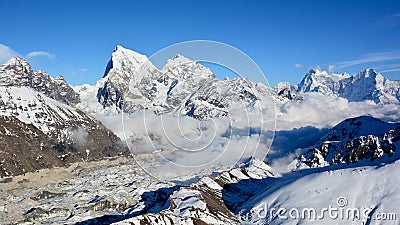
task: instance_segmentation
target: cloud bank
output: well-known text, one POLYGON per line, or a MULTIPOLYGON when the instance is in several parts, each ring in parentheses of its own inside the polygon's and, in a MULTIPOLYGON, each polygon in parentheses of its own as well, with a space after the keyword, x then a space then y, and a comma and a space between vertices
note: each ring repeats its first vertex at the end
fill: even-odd
POLYGON ((166 114, 159 116, 149 111, 145 111, 130 115, 125 115, 123 120, 125 134, 127 143, 139 164, 152 175, 158 178, 167 180, 176 179, 182 180, 198 175, 202 175, 210 173, 214 171, 223 171, 233 167, 239 163, 243 163, 253 156, 264 159, 268 152, 273 138, 274 132, 265 127, 261 127, 260 117, 250 115, 253 121, 241 120, 236 120, 235 118, 223 117, 202 121, 185 116, 166 114))
POLYGON ((322 128, 334 126, 347 118, 368 115, 390 122, 396 122, 400 121, 400 105, 391 104, 387 105, 378 105, 371 101, 357 102, 350 102, 346 99, 339 97, 332 97, 323 95, 319 93, 303 93, 304 100, 300 102, 288 102, 280 106, 277 119, 277 130, 290 130, 297 128, 308 126, 313 126, 317 128, 322 128))

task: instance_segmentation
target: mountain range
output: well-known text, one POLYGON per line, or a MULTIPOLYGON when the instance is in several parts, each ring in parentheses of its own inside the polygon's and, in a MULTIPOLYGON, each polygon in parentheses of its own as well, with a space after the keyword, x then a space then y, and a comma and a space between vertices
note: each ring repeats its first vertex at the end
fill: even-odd
MULTIPOLYGON (((2 187, 0 209, 0 223, 25 222, 94 224, 98 223, 167 224, 230 224, 251 223, 280 224, 285 222, 275 217, 268 221, 258 217, 255 210, 260 203, 268 201, 274 206, 310 206, 296 200, 307 202, 305 198, 319 196, 311 202, 321 208, 329 196, 340 194, 351 178, 356 186, 366 184, 364 179, 357 180, 351 169, 356 168, 363 172, 363 177, 377 178, 385 171, 385 183, 369 187, 377 193, 368 200, 359 199, 361 188, 348 197, 356 204, 369 204, 377 210, 388 209, 396 211, 393 203, 382 206, 385 198, 400 199, 397 180, 389 175, 398 172, 400 129, 400 81, 391 81, 372 69, 367 69, 356 74, 334 74, 316 69, 308 71, 298 85, 283 82, 271 87, 242 78, 218 79, 210 69, 181 55, 170 58, 162 69, 156 68, 146 56, 117 45, 106 68, 96 85, 71 86, 60 76, 54 78, 41 70, 34 72, 28 62, 18 57, 11 59, 0 67, 0 179, 2 187), (170 167, 161 167, 152 155, 161 154, 167 158, 181 158, 186 145, 173 142, 175 137, 164 137, 159 131, 165 128, 140 127, 143 119, 153 118, 152 125, 159 123, 155 118, 163 118, 166 123, 177 118, 185 118, 199 127, 182 125, 177 136, 183 136, 190 147, 196 148, 198 133, 212 136, 211 152, 205 155, 215 158, 214 152, 229 150, 222 158, 236 156, 233 150, 240 148, 240 160, 230 167, 222 166, 229 161, 218 161, 197 171, 184 167, 192 175, 179 177, 181 171, 177 171, 173 180, 159 180, 145 172, 165 169, 164 173, 175 173, 170 167), (375 119, 366 110, 364 115, 348 118, 334 126, 323 124, 324 128, 304 127, 284 130, 276 122, 276 116, 289 125, 292 121, 285 110, 292 105, 309 104, 314 94, 329 101, 337 99, 385 110, 384 116, 375 119), (270 147, 275 160, 269 160, 256 152, 249 154, 241 146, 264 150, 270 147), (273 140, 274 136, 287 138, 286 146, 303 146, 282 148, 273 140), (125 126, 120 120, 130 117, 131 127, 125 126), (330 184, 329 175, 344 182, 330 184), (141 117, 141 112, 152 112, 151 116, 141 117), (218 130, 212 130, 209 121, 213 121, 218 130), (54 175, 51 181, 45 179, 47 173, 54 175), (225 127, 221 125, 225 120, 231 122, 225 127), (133 151, 131 147, 141 149, 140 153, 133 151), (378 191, 385 187, 385 194, 378 191), (394 120, 388 121, 388 113, 394 120), (232 142, 233 149, 226 147, 232 142), (346 178, 340 177, 341 172, 346 178)), ((200 154, 192 156, 190 162, 210 159, 200 154)), ((175 134, 175 128, 167 134, 175 134)))

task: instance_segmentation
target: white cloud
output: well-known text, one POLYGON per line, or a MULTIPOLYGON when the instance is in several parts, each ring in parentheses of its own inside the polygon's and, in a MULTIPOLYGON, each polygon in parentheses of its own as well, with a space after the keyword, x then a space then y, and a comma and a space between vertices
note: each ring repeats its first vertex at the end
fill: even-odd
POLYGON ((330 73, 333 73, 335 70, 336 69, 336 65, 328 65, 327 71, 330 73))
POLYGON ((185 116, 177 116, 166 114, 159 116, 149 111, 145 111, 132 115, 124 115, 124 129, 128 144, 131 148, 132 152, 137 156, 136 161, 147 171, 158 178, 173 179, 208 173, 219 170, 226 170, 233 166, 238 162, 242 162, 254 155, 263 159, 266 155, 272 142, 273 132, 266 132, 267 125, 260 121, 259 114, 253 116, 251 111, 248 120, 243 120, 243 112, 240 118, 235 116, 215 118, 211 120, 201 121, 185 116))
POLYGON ((299 63, 295 63, 294 66, 296 68, 303 68, 303 65, 299 63))
POLYGON ((19 55, 16 51, 5 45, 1 44, 0 45, 0 64, 2 64, 4 63, 11 58, 19 55))
POLYGON ((328 129, 348 118, 356 117, 366 115, 381 119, 388 122, 400 122, 400 105, 391 104, 385 105, 380 105, 376 104, 371 101, 357 102, 350 102, 346 99, 339 97, 331 97, 323 95, 319 93, 303 93, 304 100, 300 102, 287 102, 277 106, 277 127, 273 144, 269 153, 267 160, 273 164, 275 169, 285 172, 289 165, 301 152, 317 142, 320 137, 326 133, 328 129))
POLYGON ((82 72, 86 72, 90 70, 86 68, 85 68, 81 68, 80 71, 82 72))
POLYGON ((29 53, 25 56, 28 58, 41 57, 41 56, 49 58, 54 58, 54 55, 50 53, 42 51, 34 51, 29 53))
POLYGON ((400 71, 400 68, 395 68, 397 69, 390 69, 379 71, 379 72, 384 73, 387 72, 385 73, 390 72, 395 72, 400 71))
POLYGON ((391 60, 395 60, 400 59, 400 51, 393 51, 389 52, 383 52, 371 53, 364 56, 358 59, 354 60, 346 61, 338 63, 337 64, 337 69, 341 69, 357 65, 368 63, 386 61, 391 60))
POLYGON ((319 93, 304 93, 304 100, 300 102, 288 102, 279 107, 280 115, 277 119, 277 130, 290 130, 297 128, 308 126, 312 126, 319 128, 331 127, 337 124, 347 118, 365 115, 370 115, 374 117, 388 121, 400 121, 400 105, 377 105, 371 101, 359 102, 350 102, 346 99, 339 97, 331 97, 323 95, 319 93))

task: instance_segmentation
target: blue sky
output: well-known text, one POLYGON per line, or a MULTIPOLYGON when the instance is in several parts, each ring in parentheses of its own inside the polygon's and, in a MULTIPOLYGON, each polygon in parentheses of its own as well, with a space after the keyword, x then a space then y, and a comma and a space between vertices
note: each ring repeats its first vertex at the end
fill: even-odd
POLYGON ((219 41, 234 46, 249 55, 260 67, 272 85, 280 81, 300 82, 307 69, 319 67, 340 73, 346 71, 352 74, 366 68, 375 68, 391 79, 400 79, 400 1, 198 1, 41 1, 37 1, 0 1, 0 28, 0 62, 13 55, 19 55, 27 59, 35 70, 41 68, 53 76, 62 75, 73 85, 87 83, 94 84, 103 74, 106 65, 114 48, 118 44, 149 56, 163 48, 179 42, 198 39, 219 41))

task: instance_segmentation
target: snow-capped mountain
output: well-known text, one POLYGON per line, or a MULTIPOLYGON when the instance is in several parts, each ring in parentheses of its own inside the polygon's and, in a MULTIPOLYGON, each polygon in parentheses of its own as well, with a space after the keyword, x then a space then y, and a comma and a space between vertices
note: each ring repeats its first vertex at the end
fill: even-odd
POLYGON ((218 80, 209 68, 205 67, 198 62, 193 61, 180 55, 178 55, 168 60, 162 70, 158 70, 145 56, 117 45, 114 51, 106 69, 104 78, 101 80, 102 86, 99 90, 97 95, 99 102, 106 106, 113 105, 127 112, 136 112, 142 110, 149 109, 159 114, 176 112, 196 118, 201 119, 213 117, 226 116, 229 110, 240 104, 239 106, 255 104, 256 101, 267 98, 269 92, 268 88, 261 84, 256 84, 248 80, 240 78, 234 79, 218 80))
POLYGON ((350 76, 346 73, 342 74, 329 74, 325 71, 317 70, 310 70, 305 76, 298 86, 297 91, 301 93, 304 92, 318 92, 327 95, 342 97, 355 102, 370 100, 379 104, 388 104, 392 103, 396 104, 400 104, 400 81, 391 81, 383 76, 382 74, 376 72, 372 69, 367 69, 352 76, 350 76))
POLYGON ((79 96, 65 81, 62 77, 52 78, 43 71, 32 72, 31 68, 27 62, 20 58, 13 58, 1 67, 0 74, 0 146, 1 150, 0 161, 0 177, 14 176, 44 168, 66 165, 78 161, 99 159, 105 157, 118 155, 122 152, 127 154, 127 150, 119 145, 120 140, 110 131, 97 121, 72 106, 79 102, 79 96))

